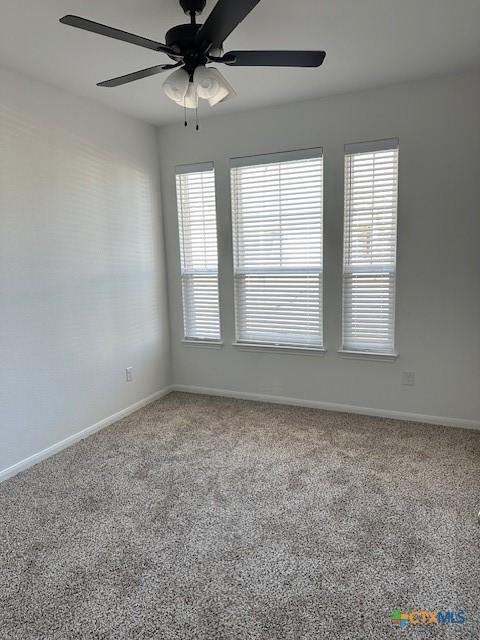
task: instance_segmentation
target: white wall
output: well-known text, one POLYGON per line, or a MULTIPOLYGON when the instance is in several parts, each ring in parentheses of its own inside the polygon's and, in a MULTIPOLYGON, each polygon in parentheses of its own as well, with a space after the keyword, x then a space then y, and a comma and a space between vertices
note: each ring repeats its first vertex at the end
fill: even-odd
POLYGON ((0 72, 0 471, 168 386, 170 361, 163 242, 159 203, 158 153, 155 128, 6 70, 0 72), (133 366, 134 382, 125 383, 125 367, 133 366))
POLYGON ((169 349, 167 304, 155 129, 151 127, 7 70, 0 71, 0 472, 169 385, 171 354, 174 384, 244 393, 255 393, 434 416, 468 422, 480 421, 480 140, 479 131, 480 76, 473 73, 228 116, 202 119, 199 133, 182 125, 166 127, 159 132, 168 268, 172 354, 169 349), (325 357, 242 351, 234 348, 229 176, 229 157, 321 145, 325 152, 325 334, 328 351, 325 357), (397 330, 398 362, 344 360, 335 351, 340 346, 343 195, 343 143, 395 136, 400 136, 400 183, 397 330), (183 345, 174 177, 174 165, 212 159, 216 164, 223 340, 221 350, 183 345), (401 386, 403 370, 416 371, 416 386, 401 386), (125 383, 126 366, 134 367, 134 382, 125 383))
POLYGON ((427 415, 469 421, 480 421, 480 138, 479 133, 480 75, 472 73, 220 117, 200 118, 200 132, 179 125, 162 128, 159 133, 162 171, 162 192, 166 229, 174 383, 249 393, 257 393, 427 415), (325 357, 239 351, 230 345, 234 339, 229 177, 229 157, 316 146, 325 147, 325 334, 328 351, 325 357), (343 143, 399 136, 400 142, 399 240, 397 294, 397 345, 400 355, 396 363, 344 359, 337 354, 341 338, 341 284, 343 201, 343 143), (216 168, 222 326, 225 344, 222 349, 210 349, 182 344, 182 315, 174 179, 174 165, 213 160, 216 168), (401 371, 415 371, 416 386, 401 386, 401 371))

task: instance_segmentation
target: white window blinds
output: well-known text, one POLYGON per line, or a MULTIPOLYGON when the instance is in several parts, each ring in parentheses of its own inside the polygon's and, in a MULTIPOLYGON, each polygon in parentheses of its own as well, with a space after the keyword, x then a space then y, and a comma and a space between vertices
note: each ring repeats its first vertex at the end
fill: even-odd
POLYGON ((234 159, 231 168, 236 324, 237 342, 323 348, 322 318, 323 168, 322 150, 318 148, 281 154, 234 159))
POLYGON ((345 146, 345 209, 344 232, 343 299, 343 349, 347 350, 384 353, 394 353, 394 335, 398 176, 398 139, 386 140, 345 146))
POLYGON ((178 213, 184 322, 184 335, 186 339, 207 340, 220 340, 220 323, 218 285, 218 265, 215 194, 215 177, 213 163, 201 164, 177 167, 176 172, 177 205, 178 213))

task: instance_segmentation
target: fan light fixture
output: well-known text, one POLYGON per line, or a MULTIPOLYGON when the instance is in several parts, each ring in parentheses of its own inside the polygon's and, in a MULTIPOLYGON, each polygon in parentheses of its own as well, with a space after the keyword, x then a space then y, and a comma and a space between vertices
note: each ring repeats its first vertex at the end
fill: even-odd
POLYGON ((172 62, 165 64, 160 64, 98 83, 102 87, 117 87, 170 70, 175 69, 163 85, 167 96, 185 109, 197 109, 199 98, 206 99, 211 107, 237 94, 218 70, 205 65, 212 63, 240 67, 319 67, 324 61, 326 51, 299 50, 293 51, 271 50, 230 51, 223 53, 224 41, 255 7, 261 0, 218 0, 203 24, 197 24, 196 18, 205 8, 206 0, 179 0, 182 9, 190 18, 190 23, 177 25, 169 29, 165 35, 166 44, 84 18, 69 14, 59 19, 62 24, 148 49, 168 56, 172 62))
POLYGON ((235 91, 218 70, 214 68, 208 68, 204 65, 199 65, 195 70, 192 78, 184 68, 180 68, 171 73, 163 84, 164 91, 167 96, 179 105, 189 109, 193 109, 197 108, 199 98, 207 100, 211 107, 235 95, 235 91))

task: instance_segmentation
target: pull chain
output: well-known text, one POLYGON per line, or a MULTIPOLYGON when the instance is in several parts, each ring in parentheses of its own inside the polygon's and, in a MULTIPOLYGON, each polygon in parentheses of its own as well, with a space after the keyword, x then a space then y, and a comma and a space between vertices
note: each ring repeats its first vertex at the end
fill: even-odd
POLYGON ((198 117, 198 98, 196 101, 195 112, 195 116, 196 128, 197 132, 199 130, 198 117))
POLYGON ((186 101, 184 98, 184 126, 187 127, 188 125, 187 118, 186 101))

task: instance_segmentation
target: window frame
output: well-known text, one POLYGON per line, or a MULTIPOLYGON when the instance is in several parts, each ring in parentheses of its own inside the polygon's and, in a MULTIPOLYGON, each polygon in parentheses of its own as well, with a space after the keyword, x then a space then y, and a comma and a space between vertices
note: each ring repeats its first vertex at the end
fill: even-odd
POLYGON ((221 316, 219 274, 218 235, 218 224, 216 198, 216 169, 213 161, 202 162, 179 165, 175 166, 175 187, 177 214, 177 225, 179 256, 179 273, 181 289, 183 327, 181 342, 187 345, 195 345, 207 347, 219 347, 223 346, 221 316), (185 223, 184 214, 179 196, 179 176, 205 172, 213 172, 213 182, 215 243, 216 247, 216 270, 208 269, 198 269, 185 267, 186 254, 185 235, 185 223), (218 336, 215 337, 189 334, 188 327, 188 314, 186 301, 188 280, 202 275, 206 276, 211 275, 216 277, 218 322, 218 336))
POLYGON ((316 147, 230 158, 230 174, 231 202, 233 278, 234 288, 234 315, 235 337, 233 345, 242 351, 259 351, 272 353, 297 354, 305 354, 312 355, 325 353, 324 298, 324 187, 324 150, 322 145, 316 147), (319 268, 315 267, 269 268, 243 269, 237 268, 239 230, 235 202, 236 195, 234 191, 234 170, 240 167, 251 167, 259 165, 275 164, 309 159, 321 159, 321 183, 320 187, 321 199, 320 227, 321 233, 321 244, 320 248, 321 264, 319 268), (262 275, 262 271, 273 275, 275 271, 280 275, 293 276, 311 275, 320 279, 319 307, 321 339, 319 345, 298 342, 270 341, 259 341, 242 339, 239 324, 240 307, 239 300, 239 281, 249 275, 262 275))
POLYGON ((393 361, 399 356, 396 347, 396 307, 398 260, 398 220, 399 198, 399 137, 392 138, 345 144, 344 149, 344 211, 343 234, 342 271, 342 346, 337 352, 345 358, 393 361), (370 267, 354 267, 350 265, 347 271, 346 252, 351 250, 351 246, 347 247, 347 224, 350 228, 351 220, 350 212, 351 202, 347 202, 347 184, 350 184, 347 174, 347 158, 352 155, 366 153, 385 152, 390 150, 396 150, 396 171, 395 180, 396 190, 393 207, 395 220, 394 225, 395 238, 392 245, 393 251, 393 260, 390 266, 374 264, 370 267), (391 296, 392 304, 391 309, 392 329, 391 334, 392 340, 390 350, 369 349, 366 343, 359 343, 358 350, 350 343, 346 343, 345 336, 346 325, 345 320, 345 286, 347 273, 351 275, 360 274, 391 274, 393 278, 393 284, 391 290, 391 296))

